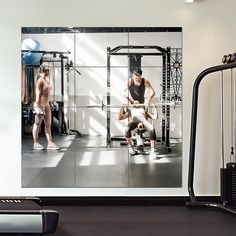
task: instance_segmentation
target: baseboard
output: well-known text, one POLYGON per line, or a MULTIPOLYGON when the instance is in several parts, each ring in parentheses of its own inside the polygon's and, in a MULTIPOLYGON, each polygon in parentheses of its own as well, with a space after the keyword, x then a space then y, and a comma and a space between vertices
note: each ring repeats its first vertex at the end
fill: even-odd
MULTIPOLYGON (((174 196, 172 197, 168 196, 166 197, 39 197, 41 200, 43 205, 46 206, 53 206, 58 205, 63 206, 83 205, 87 206, 92 205, 111 206, 118 205, 131 206, 144 205, 142 206, 157 205, 179 206, 183 206, 191 199, 187 196, 174 196)), ((200 201, 220 202, 220 197, 218 196, 200 196, 196 198, 200 201)))

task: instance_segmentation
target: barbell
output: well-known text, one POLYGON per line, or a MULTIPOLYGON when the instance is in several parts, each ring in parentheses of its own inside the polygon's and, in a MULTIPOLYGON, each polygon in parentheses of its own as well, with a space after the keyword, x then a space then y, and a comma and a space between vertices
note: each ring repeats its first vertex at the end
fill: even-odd
MULTIPOLYGON (((94 108, 101 108, 103 110, 107 108, 121 108, 125 106, 125 107, 130 108, 140 108, 144 106, 146 108, 156 108, 165 106, 176 107, 176 105, 181 105, 181 104, 174 101, 160 102, 153 104, 145 105, 147 104, 136 104, 124 105, 118 104, 120 105, 114 104, 105 104, 102 100, 102 102, 101 104, 97 104, 79 105, 75 105, 74 108, 89 108, 87 109, 94 108)), ((69 108, 68 105, 67 108, 69 108)))

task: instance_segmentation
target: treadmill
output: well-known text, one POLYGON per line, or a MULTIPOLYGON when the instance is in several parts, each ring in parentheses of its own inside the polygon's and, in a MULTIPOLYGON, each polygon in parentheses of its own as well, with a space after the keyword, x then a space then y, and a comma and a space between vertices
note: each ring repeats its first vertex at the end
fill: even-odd
POLYGON ((39 234, 47 233, 51 233, 55 232, 58 223, 59 215, 57 211, 45 209, 42 206, 40 198, 14 198, 0 198, 0 233, 41 233, 39 234))

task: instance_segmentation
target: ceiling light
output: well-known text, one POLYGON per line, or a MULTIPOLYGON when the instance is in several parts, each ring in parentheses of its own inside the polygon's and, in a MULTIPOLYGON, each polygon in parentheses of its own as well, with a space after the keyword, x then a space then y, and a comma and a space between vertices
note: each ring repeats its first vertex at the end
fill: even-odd
POLYGON ((195 1, 193 0, 185 0, 186 3, 193 3, 195 1))

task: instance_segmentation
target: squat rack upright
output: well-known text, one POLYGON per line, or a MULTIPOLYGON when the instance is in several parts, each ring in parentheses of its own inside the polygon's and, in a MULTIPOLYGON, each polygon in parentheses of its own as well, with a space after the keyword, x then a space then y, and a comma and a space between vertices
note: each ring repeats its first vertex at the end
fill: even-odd
MULTIPOLYGON (((158 46, 152 45, 146 45, 142 46, 138 45, 126 45, 124 46, 118 46, 112 49, 109 47, 107 47, 107 106, 108 104, 107 111, 107 138, 106 142, 107 148, 111 146, 110 120, 110 99, 111 93, 110 95, 111 75, 111 56, 130 56, 134 54, 141 56, 162 56, 162 101, 170 101, 170 79, 171 67, 170 63, 171 57, 171 51, 170 47, 164 48, 158 46), (138 53, 130 52, 129 49, 152 49, 158 52, 146 52, 138 53), (119 52, 123 49, 128 49, 128 52, 119 52)), ((162 141, 166 146, 169 151, 170 149, 170 139, 169 135, 170 129, 170 105, 162 105, 162 141)), ((129 67, 131 70, 130 64, 129 67)))

